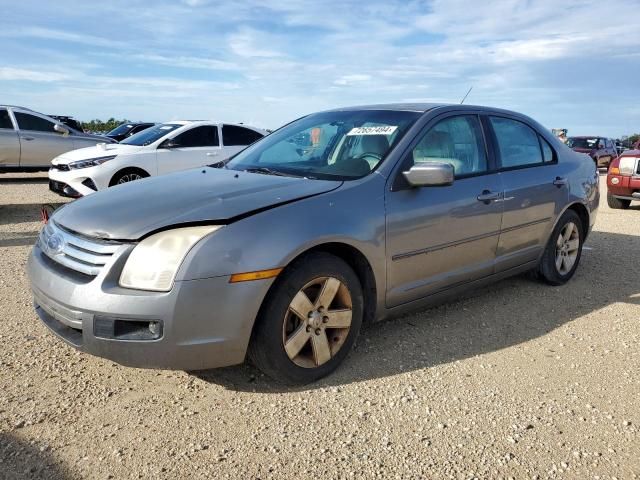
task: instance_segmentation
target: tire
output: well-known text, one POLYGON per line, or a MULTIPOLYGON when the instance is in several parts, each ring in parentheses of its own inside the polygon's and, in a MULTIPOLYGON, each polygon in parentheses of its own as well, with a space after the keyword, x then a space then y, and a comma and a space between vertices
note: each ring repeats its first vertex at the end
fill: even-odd
POLYGON ((283 383, 300 385, 314 382, 329 374, 341 364, 353 346, 358 335, 363 319, 363 296, 361 284, 353 270, 341 258, 325 253, 311 253, 301 258, 285 270, 269 292, 256 321, 249 347, 249 356, 256 367, 275 380, 283 383), (322 292, 325 300, 330 299, 328 303, 322 301, 322 292), (347 321, 350 306, 350 323, 347 321))
POLYGON ((112 178, 109 184, 110 187, 120 184, 126 183, 144 178, 151 176, 147 172, 141 169, 133 168, 127 168, 117 172, 112 178))
POLYGON ((560 218, 551 235, 537 269, 537 277, 549 284, 556 286, 563 285, 572 278, 578 266, 581 256, 585 233, 585 227, 577 213, 572 210, 567 210, 560 218))
POLYGON ((609 193, 607 193, 607 203, 610 208, 615 209, 628 209, 631 203, 631 200, 620 199, 615 197, 609 193))

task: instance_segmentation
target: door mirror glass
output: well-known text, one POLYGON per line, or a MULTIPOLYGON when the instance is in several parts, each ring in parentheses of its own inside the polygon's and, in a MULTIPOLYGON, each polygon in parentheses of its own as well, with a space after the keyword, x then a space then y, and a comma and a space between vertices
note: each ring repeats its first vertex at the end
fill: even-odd
POLYGON ((432 162, 423 162, 413 165, 408 171, 402 172, 408 183, 413 187, 436 186, 444 186, 451 185, 454 180, 454 168, 450 163, 432 162))
POLYGON ((55 124, 54 126, 54 130, 59 133, 60 133, 64 136, 70 135, 69 134, 69 129, 66 127, 60 124, 55 124))
POLYGON ((167 139, 158 146, 158 148, 163 149, 172 149, 179 148, 181 145, 174 139, 167 139))

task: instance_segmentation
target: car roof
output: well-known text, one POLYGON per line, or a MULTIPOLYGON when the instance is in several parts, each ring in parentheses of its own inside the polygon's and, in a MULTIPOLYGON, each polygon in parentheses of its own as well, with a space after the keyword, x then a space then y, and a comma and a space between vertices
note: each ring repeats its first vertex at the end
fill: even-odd
POLYGON ((440 103, 391 103, 387 104, 377 104, 343 107, 327 110, 328 112, 335 111, 379 110, 406 111, 425 113, 428 111, 441 108, 444 109, 483 111, 494 113, 502 113, 515 116, 526 117, 524 114, 517 112, 494 107, 468 104, 440 103))
POLYGON ((583 135, 581 136, 569 136, 568 138, 582 139, 591 138, 608 138, 598 135, 583 135))

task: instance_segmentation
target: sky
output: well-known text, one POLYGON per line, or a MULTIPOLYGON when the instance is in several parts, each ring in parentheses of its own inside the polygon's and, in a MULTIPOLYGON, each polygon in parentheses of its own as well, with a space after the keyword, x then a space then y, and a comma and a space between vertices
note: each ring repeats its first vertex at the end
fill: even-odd
POLYGON ((349 105, 397 102, 459 102, 470 87, 474 87, 465 103, 506 108, 528 114, 549 128, 569 128, 569 134, 616 136, 640 132, 640 0, 503 0, 499 1, 443 0, 236 0, 138 0, 95 2, 68 0, 14 1, 0 0, 0 103, 17 104, 50 114, 71 115, 80 120, 119 118, 134 120, 211 119, 274 128, 310 112, 349 105))

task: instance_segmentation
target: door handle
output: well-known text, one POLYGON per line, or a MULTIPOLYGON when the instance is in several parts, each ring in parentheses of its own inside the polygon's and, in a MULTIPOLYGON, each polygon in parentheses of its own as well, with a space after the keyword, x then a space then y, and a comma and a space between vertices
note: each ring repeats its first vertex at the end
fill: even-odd
POLYGON ((568 184, 568 182, 567 178, 561 177, 556 177, 552 184, 557 185, 555 186, 560 187, 564 186, 568 184))
POLYGON ((501 197, 501 193, 499 192, 492 192, 489 190, 484 190, 481 194, 477 196, 477 200, 483 202, 487 204, 491 203, 492 201, 496 201, 500 199, 501 197))
POLYGON ((209 157, 218 156, 218 152, 207 152, 206 155, 207 156, 209 157))
POLYGON ((34 140, 34 137, 30 137, 23 136, 19 137, 23 140, 30 141, 34 140))

